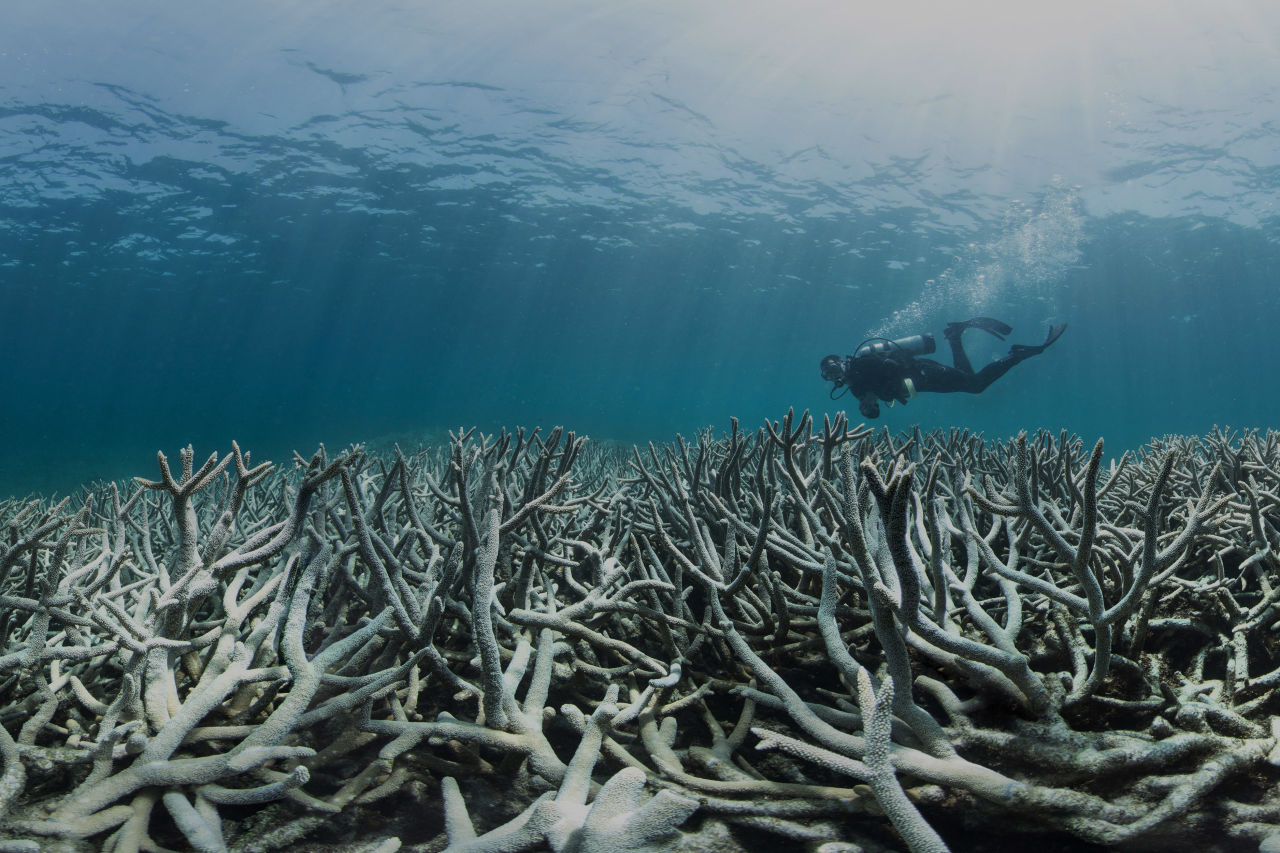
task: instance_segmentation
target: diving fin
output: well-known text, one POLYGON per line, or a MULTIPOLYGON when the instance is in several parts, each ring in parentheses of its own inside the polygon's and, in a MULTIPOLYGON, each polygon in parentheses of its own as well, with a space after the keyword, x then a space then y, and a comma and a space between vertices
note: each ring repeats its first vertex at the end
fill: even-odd
POLYGON ((1003 340, 1005 336, 1012 332, 1012 327, 1007 324, 993 318, 985 317, 976 317, 967 321, 967 326, 980 329, 989 333, 1003 340))
POLYGON ((1041 353, 1058 339, 1066 329, 1067 323, 1051 325, 1049 332, 1044 343, 1040 345, 1034 346, 1016 344, 1010 347, 1010 356, 1021 360, 1041 353))
POLYGON ((977 328, 987 332, 1002 340, 1012 332, 1012 327, 998 320, 988 317, 975 317, 966 321, 949 323, 946 328, 944 333, 948 338, 958 335, 968 328, 977 328))

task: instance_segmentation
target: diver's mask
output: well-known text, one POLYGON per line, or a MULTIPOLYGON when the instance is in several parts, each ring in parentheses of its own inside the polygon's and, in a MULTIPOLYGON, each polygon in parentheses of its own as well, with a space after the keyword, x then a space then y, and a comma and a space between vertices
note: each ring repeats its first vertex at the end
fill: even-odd
POLYGON ((844 378, 844 363, 843 359, 836 355, 828 355, 822 359, 820 366, 822 378, 826 381, 834 382, 838 385, 843 384, 844 378))

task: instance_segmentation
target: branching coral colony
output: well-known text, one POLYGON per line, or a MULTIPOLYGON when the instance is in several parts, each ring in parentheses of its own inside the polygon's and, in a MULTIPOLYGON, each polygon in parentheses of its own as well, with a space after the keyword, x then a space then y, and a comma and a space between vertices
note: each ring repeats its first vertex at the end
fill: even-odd
POLYGON ((283 474, 234 450, 200 464, 188 448, 176 473, 161 454, 159 479, 88 491, 78 500, 0 504, 0 850, 316 850, 341 841, 347 850, 608 851, 677 849, 966 850, 997 837, 1065 849, 1280 850, 1280 640, 1280 433, 1168 438, 1104 467, 1102 447, 1042 434, 993 445, 967 433, 891 436, 790 415, 759 430, 622 453, 561 432, 454 436, 447 447, 379 458, 356 447, 332 459, 322 452, 283 474))

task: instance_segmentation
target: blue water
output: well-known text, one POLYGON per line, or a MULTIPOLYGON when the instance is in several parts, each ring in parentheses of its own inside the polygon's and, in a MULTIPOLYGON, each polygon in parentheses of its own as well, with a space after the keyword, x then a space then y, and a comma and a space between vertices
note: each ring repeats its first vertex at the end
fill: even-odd
MULTIPOLYGON (((1164 434, 1280 425, 1276 197, 1280 191, 1279 10, 1268 3, 1036 4, 687 3, 283 2, 5 2, 0 64, 0 493, 67 491, 91 479, 154 474, 154 452, 194 443, 200 456, 238 441, 260 459, 359 441, 429 440, 454 427, 565 426, 596 438, 639 442, 782 416, 788 407, 857 411, 847 398, 831 401, 816 368, 823 354, 851 352, 864 337, 932 331, 976 313, 1014 324, 1013 342, 1038 343, 1052 321, 1070 324, 1064 338, 980 395, 926 395, 884 412, 876 426, 966 427, 996 439, 1037 427, 1106 438, 1110 456, 1164 434)), ((975 331, 968 337, 978 367, 1007 347, 975 331)))

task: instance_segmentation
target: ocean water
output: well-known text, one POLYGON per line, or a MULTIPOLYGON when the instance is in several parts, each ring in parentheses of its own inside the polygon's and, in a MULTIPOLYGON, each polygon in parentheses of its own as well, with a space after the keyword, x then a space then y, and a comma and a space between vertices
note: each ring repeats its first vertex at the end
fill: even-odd
MULTIPOLYGON (((1111 457, 1163 434, 1278 426, 1280 140, 1280 6, 1255 2, 902 3, 820 2, 328 2, 5 2, 0 66, 0 494, 67 492, 92 479, 155 474, 155 453, 194 444, 199 457, 237 441, 261 460, 361 441, 428 441, 455 427, 564 426, 600 440, 663 441, 738 418, 747 429, 794 409, 857 412, 849 398, 832 400, 817 371, 822 355, 851 352, 866 336, 940 332, 946 322, 985 313, 1013 324, 1012 342, 1039 343, 1051 322, 1070 324, 1062 340, 979 395, 926 395, 884 412, 875 426, 974 429, 995 440, 1038 427, 1105 439, 1111 457)), ((1001 354, 1007 345, 970 332, 975 366, 1001 354)))

